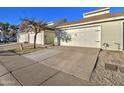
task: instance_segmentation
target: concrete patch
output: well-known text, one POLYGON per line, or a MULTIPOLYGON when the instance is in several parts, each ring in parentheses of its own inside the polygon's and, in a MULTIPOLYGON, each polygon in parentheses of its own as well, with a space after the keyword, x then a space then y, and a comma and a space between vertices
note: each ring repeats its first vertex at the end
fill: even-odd
POLYGON ((62 51, 55 49, 45 49, 38 51, 34 52, 24 55, 23 56, 28 58, 32 60, 39 61, 41 61, 45 59, 58 54, 62 52, 62 51))
POLYGON ((69 47, 67 48, 62 48, 62 49, 64 52, 57 55, 53 57, 49 58, 46 60, 39 62, 41 63, 54 68, 59 70, 73 75, 82 79, 87 80, 89 81, 91 74, 96 62, 98 54, 100 50, 101 49, 87 48, 82 48, 74 47, 76 48, 72 47, 73 48, 69 47))
POLYGON ((120 72, 124 73, 124 67, 119 66, 119 68, 120 72))
POLYGON ((108 70, 117 71, 118 67, 117 66, 113 64, 105 63, 105 69, 108 70))
POLYGON ((50 77, 57 73, 58 71, 54 69, 52 69, 48 67, 41 64, 35 64, 27 67, 13 72, 13 75, 22 83, 20 84, 26 85, 30 85, 28 86, 34 85, 32 86, 41 85, 39 84, 46 80, 50 77))
POLYGON ((1 76, 5 74, 9 73, 7 69, 2 65, 0 63, 0 76, 1 76))
POLYGON ((20 68, 30 65, 36 63, 36 62, 26 58, 22 56, 16 55, 11 55, 13 56, 9 55, 5 55, 7 56, 0 56, 1 63, 10 71, 13 71, 20 68))
POLYGON ((62 72, 59 73, 45 82, 42 84, 40 85, 43 86, 86 86, 93 85, 91 83, 84 80, 78 78, 66 73, 62 72))
POLYGON ((7 74, 5 75, 0 77, 0 86, 20 86, 20 84, 11 74, 7 74))

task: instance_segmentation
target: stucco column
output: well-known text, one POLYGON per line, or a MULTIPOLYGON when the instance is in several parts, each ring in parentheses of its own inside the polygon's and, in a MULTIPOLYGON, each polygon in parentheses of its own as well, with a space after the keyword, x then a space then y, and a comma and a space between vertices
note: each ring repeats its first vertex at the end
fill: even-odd
POLYGON ((19 34, 17 34, 17 43, 19 43, 19 34))
POLYGON ((44 31, 41 31, 41 44, 44 45, 44 31))

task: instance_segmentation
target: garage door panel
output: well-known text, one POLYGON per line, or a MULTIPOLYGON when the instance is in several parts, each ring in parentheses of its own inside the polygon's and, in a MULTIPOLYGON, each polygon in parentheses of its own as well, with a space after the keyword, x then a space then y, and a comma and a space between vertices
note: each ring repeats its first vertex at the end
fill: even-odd
POLYGON ((22 43, 26 41, 26 35, 24 34, 20 34, 19 37, 19 42, 22 43))
POLYGON ((69 39, 67 43, 65 39, 65 41, 61 40, 61 45, 69 46, 73 46, 88 47, 93 47, 100 48, 100 43, 101 35, 100 37, 101 33, 99 25, 98 27, 91 27, 87 28, 77 29, 69 30, 65 31, 67 34, 68 35, 71 37, 70 40, 69 39))
MULTIPOLYGON (((41 33, 38 33, 37 36, 36 40, 36 44, 41 44, 41 33)), ((30 43, 34 43, 34 35, 36 34, 32 33, 30 35, 30 43)))
POLYGON ((36 42, 37 44, 41 44, 41 33, 38 33, 37 36, 36 42))
POLYGON ((30 43, 33 43, 34 41, 34 34, 30 34, 30 43))

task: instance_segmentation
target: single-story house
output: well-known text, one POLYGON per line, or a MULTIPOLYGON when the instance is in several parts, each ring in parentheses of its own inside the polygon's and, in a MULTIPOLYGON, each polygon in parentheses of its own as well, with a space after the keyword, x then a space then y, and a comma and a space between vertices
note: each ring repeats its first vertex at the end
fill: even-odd
MULTIPOLYGON (((80 20, 71 22, 67 22, 55 25, 56 29, 60 29, 57 31, 43 31, 37 35, 37 39, 36 43, 39 44, 43 44, 41 45, 53 43, 56 45, 65 46, 71 46, 86 47, 99 48, 109 50, 115 50, 120 51, 124 50, 124 12, 114 13, 110 13, 110 9, 108 8, 104 8, 102 9, 101 9, 89 12, 83 14, 83 18, 80 20), (58 32, 56 35, 55 32, 58 32)), ((30 33, 19 33, 17 41, 20 42, 24 42, 33 43, 34 39, 34 33, 32 32, 28 32, 30 33)))
POLYGON ((82 19, 78 21, 68 22, 61 24, 57 25, 56 28, 61 29, 60 34, 60 39, 58 41, 61 46, 74 46, 85 47, 102 48, 100 49, 115 50, 120 51, 124 50, 124 12, 114 13, 110 13, 110 9, 108 8, 104 8, 94 11, 88 12, 83 14, 83 19, 82 19))

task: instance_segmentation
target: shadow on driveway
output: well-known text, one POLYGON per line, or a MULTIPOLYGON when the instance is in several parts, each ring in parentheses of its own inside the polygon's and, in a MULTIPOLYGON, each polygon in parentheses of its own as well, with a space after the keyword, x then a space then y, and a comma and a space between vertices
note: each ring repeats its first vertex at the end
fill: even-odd
POLYGON ((0 56, 12 56, 16 55, 16 54, 6 50, 2 50, 1 52, 0 50, 0 56))

